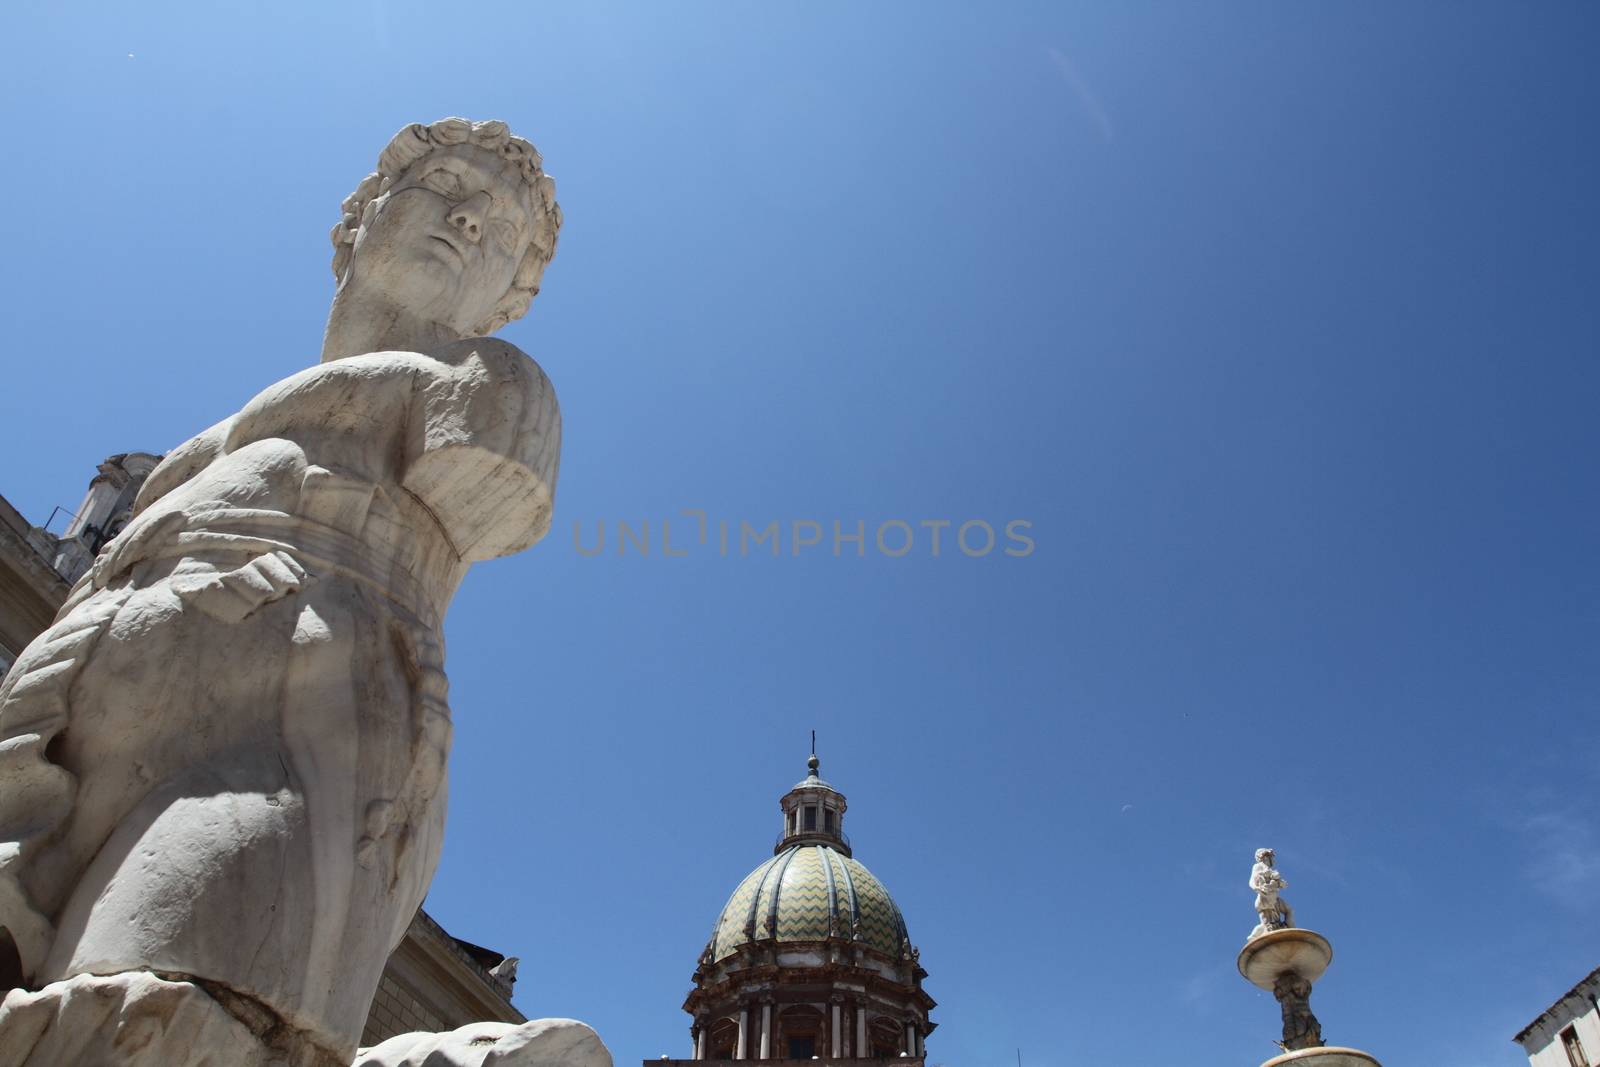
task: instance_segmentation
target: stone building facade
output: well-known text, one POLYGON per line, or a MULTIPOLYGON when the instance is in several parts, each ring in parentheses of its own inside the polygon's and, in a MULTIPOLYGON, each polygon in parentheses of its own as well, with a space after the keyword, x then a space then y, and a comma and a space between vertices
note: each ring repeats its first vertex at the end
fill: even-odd
MULTIPOLYGON (((76 580, 88 571, 101 547, 121 530, 129 518, 140 486, 162 457, 144 452, 114 455, 101 464, 83 500, 59 536, 31 524, 4 498, 0 496, 0 678, 28 643, 50 624, 76 580)), ((523 1022, 527 1019, 511 1004, 518 960, 451 937, 436 921, 420 909, 388 960, 363 1029, 362 1045, 372 1045, 398 1034, 417 1030, 446 1031, 477 1021, 523 1022)))
POLYGON ((369 1047, 396 1035, 416 1031, 443 1032, 477 1021, 524 1022, 525 1018, 511 1003, 518 961, 451 936, 423 910, 419 910, 387 963, 363 1029, 361 1044, 369 1047))
POLYGON ((1600 969, 1595 969, 1513 1038, 1528 1056, 1531 1067, 1600 1067, 1600 969))
POLYGON ((922 1064, 926 1038, 936 1026, 929 1015, 936 1002, 921 988, 924 972, 899 908, 881 882, 856 859, 843 827, 847 798, 818 775, 818 760, 812 755, 806 777, 781 798, 782 829, 772 855, 741 881, 722 910, 693 977, 694 987, 683 1006, 690 1015, 693 1061, 765 1060, 819 1062, 891 1058, 901 1063, 922 1064))
POLYGON ((34 637, 48 627, 70 590, 70 582, 52 566, 48 543, 4 498, 0 496, 0 678, 8 671, 19 654, 34 637))

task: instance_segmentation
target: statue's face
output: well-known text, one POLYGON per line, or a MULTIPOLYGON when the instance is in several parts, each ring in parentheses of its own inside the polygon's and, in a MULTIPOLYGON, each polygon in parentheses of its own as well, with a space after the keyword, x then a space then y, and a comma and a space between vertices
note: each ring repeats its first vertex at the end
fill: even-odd
POLYGON ((429 320, 444 323, 465 336, 487 319, 510 288, 516 271, 528 249, 533 231, 529 192, 515 163, 476 146, 461 144, 436 149, 412 165, 379 204, 371 223, 361 228, 355 240, 348 283, 429 320))

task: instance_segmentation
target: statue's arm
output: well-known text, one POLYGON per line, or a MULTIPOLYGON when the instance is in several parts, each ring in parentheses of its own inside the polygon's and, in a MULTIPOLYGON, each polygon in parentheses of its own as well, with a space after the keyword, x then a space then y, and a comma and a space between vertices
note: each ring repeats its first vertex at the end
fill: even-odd
POLYGON ((458 341, 431 355, 443 366, 418 378, 411 409, 401 485, 429 508, 464 561, 477 561, 521 552, 542 538, 550 526, 559 461, 561 422, 553 387, 536 363, 514 346, 492 337, 458 341))
POLYGON ((136 517, 158 500, 190 480, 212 463, 222 453, 235 416, 229 417, 201 432, 168 453, 147 478, 136 498, 133 511, 136 517))

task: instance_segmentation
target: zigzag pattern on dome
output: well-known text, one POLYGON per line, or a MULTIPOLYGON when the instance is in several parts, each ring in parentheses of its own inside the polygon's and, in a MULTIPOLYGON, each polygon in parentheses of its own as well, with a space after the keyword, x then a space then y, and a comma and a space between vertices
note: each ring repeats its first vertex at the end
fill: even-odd
POLYGON ((885 887, 862 865, 852 858, 839 857, 850 869, 856 888, 860 917, 856 938, 889 955, 898 955, 906 932, 902 914, 885 887))
POLYGON ((832 935, 858 940, 890 957, 898 955, 906 934, 902 914, 886 889, 863 864, 822 844, 795 845, 761 864, 741 881, 724 907, 714 930, 711 947, 712 962, 728 957, 742 944, 772 940, 780 942, 821 941, 832 935))
POLYGON ((768 871, 777 861, 779 857, 774 857, 760 865, 742 880, 731 895, 720 916, 713 934, 712 947, 712 959, 720 959, 730 955, 737 946, 750 940, 751 931, 746 931, 747 915, 752 924, 755 916, 753 905, 768 871))

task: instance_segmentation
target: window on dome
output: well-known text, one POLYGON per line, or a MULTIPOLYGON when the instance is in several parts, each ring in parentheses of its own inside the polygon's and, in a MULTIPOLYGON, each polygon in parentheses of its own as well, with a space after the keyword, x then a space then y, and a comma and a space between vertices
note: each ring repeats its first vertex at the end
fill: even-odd
POLYGON ((738 1026, 736 1022, 724 1019, 712 1026, 707 1044, 708 1053, 707 1058, 714 1060, 730 1060, 734 1058, 738 1034, 738 1026))
POLYGON ((804 828, 808 831, 815 831, 817 827, 817 810, 815 806, 806 806, 804 809, 804 828))
POLYGON ((833 832, 835 828, 835 815, 832 809, 824 809, 824 827, 827 832, 833 832))
POLYGON ((902 1050, 903 1028, 890 1019, 879 1018, 872 1021, 869 1031, 869 1044, 871 1057, 879 1059, 897 1058, 902 1050))
POLYGON ((826 1027, 824 1014, 810 1005, 795 1005, 782 1010, 775 1022, 779 1039, 776 1044, 775 1052, 789 1059, 808 1060, 817 1056, 825 1041, 826 1027))

